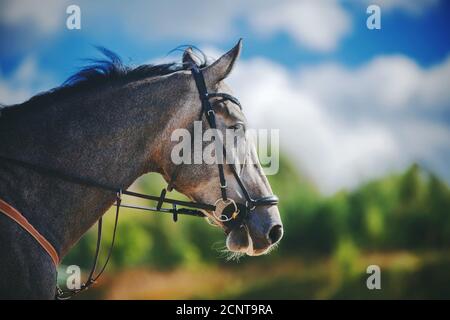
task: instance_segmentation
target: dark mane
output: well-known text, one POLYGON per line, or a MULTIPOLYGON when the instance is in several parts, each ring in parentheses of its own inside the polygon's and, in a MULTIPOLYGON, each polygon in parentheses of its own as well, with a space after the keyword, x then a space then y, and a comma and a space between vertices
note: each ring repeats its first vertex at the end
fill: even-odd
MULTIPOLYGON (((1 112, 6 112, 21 108, 25 106, 40 106, 49 104, 64 98, 70 95, 101 86, 101 85, 115 83, 126 83, 146 78, 156 77, 166 75, 179 71, 189 69, 189 66, 182 63, 169 63, 153 65, 151 64, 146 64, 135 67, 126 66, 117 54, 103 47, 96 47, 105 56, 101 59, 87 59, 90 63, 71 76, 60 86, 35 95, 25 102, 13 105, 0 107, 1 112)), ((205 54, 196 48, 201 68, 207 65, 207 61, 205 54)), ((170 52, 178 51, 187 46, 180 46, 170 52)))

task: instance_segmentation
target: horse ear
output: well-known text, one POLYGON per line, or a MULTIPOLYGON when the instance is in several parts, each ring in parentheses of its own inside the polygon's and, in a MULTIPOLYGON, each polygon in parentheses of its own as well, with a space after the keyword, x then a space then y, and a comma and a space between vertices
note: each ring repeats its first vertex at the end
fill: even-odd
POLYGON ((212 64, 204 69, 204 73, 205 77, 207 83, 211 83, 215 84, 224 79, 229 75, 232 70, 234 65, 240 54, 242 47, 242 40, 241 38, 233 48, 218 59, 212 64))
POLYGON ((183 54, 182 61, 183 65, 188 65, 192 64, 196 65, 197 64, 196 62, 194 53, 191 47, 187 47, 189 48, 186 48, 183 54))

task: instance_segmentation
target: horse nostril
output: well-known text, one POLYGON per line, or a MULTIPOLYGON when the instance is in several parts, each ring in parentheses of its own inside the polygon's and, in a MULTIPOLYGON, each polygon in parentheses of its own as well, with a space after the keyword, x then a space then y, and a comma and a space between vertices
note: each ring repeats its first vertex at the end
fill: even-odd
POLYGON ((283 229, 281 225, 274 225, 269 232, 268 236, 272 245, 276 243, 282 238, 283 234, 283 229))

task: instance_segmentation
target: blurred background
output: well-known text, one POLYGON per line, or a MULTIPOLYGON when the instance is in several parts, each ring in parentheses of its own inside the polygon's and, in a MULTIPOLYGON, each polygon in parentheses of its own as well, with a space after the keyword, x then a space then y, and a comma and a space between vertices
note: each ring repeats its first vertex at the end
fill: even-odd
MULTIPOLYGON (((307 299, 450 298, 450 89, 450 39, 447 25, 450 18, 450 2, 437 0, 259 1, 51 1, 1 1, 0 6, 0 104, 21 103, 35 94, 59 85, 87 62, 82 59, 100 57, 94 45, 103 46, 117 53, 130 65, 181 60, 181 52, 168 53, 179 45, 192 44, 202 49, 211 57, 217 57, 232 47, 240 37, 244 38, 243 55, 228 81, 241 103, 252 128, 280 129, 281 156, 279 173, 269 177, 275 194, 279 195, 285 235, 278 249, 267 256, 230 261, 225 260, 223 233, 200 219, 183 216, 176 225, 168 216, 123 211, 119 224, 117 244, 107 273, 94 288, 79 297, 101 299, 193 299, 198 298, 307 299), (366 7, 376 3, 381 9, 381 30, 368 30, 366 7), (381 290, 368 290, 366 267, 375 264, 381 267, 381 290), (67 7, 74 4, 81 8, 81 29, 70 30, 66 27, 67 7)), ((59 273, 61 284, 65 282, 65 266, 75 264, 88 271, 95 248, 95 230, 90 230, 64 260, 59 273)), ((132 187, 136 190, 157 195, 163 186, 161 176, 150 174, 140 178, 132 187)), ((113 223, 110 211, 106 219, 104 246, 108 247, 113 223)))

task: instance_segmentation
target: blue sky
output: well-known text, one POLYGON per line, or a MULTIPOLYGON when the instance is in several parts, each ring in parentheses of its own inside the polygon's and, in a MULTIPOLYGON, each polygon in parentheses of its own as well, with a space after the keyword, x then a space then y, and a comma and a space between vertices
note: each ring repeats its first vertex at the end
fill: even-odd
MULTIPOLYGON (((0 102, 7 103, 21 102, 36 93, 58 85, 85 63, 81 59, 99 56, 92 46, 101 45, 117 52, 124 60, 136 65, 161 58, 178 45, 193 44, 216 56, 231 47, 240 37, 244 38, 244 49, 240 66, 230 80, 246 104, 249 118, 255 118, 255 126, 288 128, 282 132, 282 146, 292 155, 301 170, 305 172, 326 192, 333 192, 343 187, 352 187, 367 179, 405 168, 416 160, 450 181, 449 156, 450 98, 445 85, 450 76, 450 40, 447 24, 450 19, 450 2, 434 0, 406 0, 288 1, 182 1, 174 0, 161 2, 143 1, 42 1, 18 0, 0 2, 0 102), (72 3, 81 7, 81 30, 69 30, 65 27, 66 9, 72 3), (368 30, 366 26, 366 7, 374 3, 381 7, 381 30, 368 30), (276 105, 281 115, 277 118, 263 116, 276 105), (267 98, 264 106, 254 95, 261 95, 261 87, 267 98)), ((172 54, 173 60, 179 59, 179 55, 172 54)))

